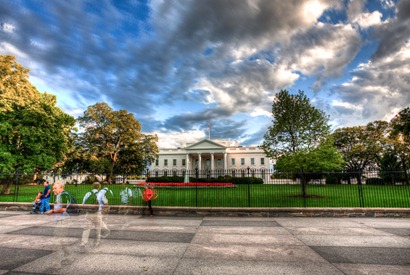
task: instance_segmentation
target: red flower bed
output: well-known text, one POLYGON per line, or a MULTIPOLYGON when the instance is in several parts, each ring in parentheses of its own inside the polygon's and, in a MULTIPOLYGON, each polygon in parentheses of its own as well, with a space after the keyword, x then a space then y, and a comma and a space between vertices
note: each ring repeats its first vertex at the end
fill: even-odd
MULTIPOLYGON (((236 187, 235 185, 229 182, 190 182, 186 183, 176 182, 150 182, 146 183, 150 186, 161 187, 196 187, 194 186, 203 187, 236 187)), ((140 186, 144 186, 146 184, 144 183, 139 183, 136 185, 140 186)))

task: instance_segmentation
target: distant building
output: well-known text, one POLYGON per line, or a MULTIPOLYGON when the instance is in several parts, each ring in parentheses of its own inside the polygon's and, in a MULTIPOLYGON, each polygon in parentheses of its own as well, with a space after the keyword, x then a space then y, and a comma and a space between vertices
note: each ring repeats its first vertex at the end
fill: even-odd
POLYGON ((215 177, 225 175, 238 176, 238 171, 247 171, 248 166, 252 170, 269 170, 270 166, 270 160, 261 148, 254 146, 255 147, 239 146, 238 142, 233 145, 228 141, 223 141, 209 140, 205 139, 196 143, 188 144, 183 148, 163 149, 159 149, 159 154, 158 158, 151 166, 150 170, 151 176, 163 176, 170 176, 174 175, 183 176, 187 173, 192 175, 198 171, 200 177, 215 177))

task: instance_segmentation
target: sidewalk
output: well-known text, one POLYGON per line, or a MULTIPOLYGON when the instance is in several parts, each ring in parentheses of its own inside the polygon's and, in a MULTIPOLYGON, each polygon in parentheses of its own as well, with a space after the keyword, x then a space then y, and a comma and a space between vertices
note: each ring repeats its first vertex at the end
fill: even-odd
POLYGON ((242 217, 176 217, 156 216, 152 218, 135 215, 108 215, 105 220, 112 233, 96 248, 90 247, 88 251, 81 251, 79 245, 85 216, 72 217, 67 224, 66 247, 69 253, 60 269, 51 269, 57 258, 57 248, 62 238, 54 236, 55 223, 53 217, 42 215, 32 215, 19 211, 0 211, 0 274, 171 274, 410 274, 410 218, 370 218, 242 217))

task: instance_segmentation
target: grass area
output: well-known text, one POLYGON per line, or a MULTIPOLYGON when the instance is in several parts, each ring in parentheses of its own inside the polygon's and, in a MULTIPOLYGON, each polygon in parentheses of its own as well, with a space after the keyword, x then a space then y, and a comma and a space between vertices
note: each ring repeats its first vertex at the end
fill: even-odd
MULTIPOLYGON (((166 188, 157 187, 159 197, 153 202, 153 206, 182 206, 215 207, 361 207, 363 204, 364 207, 403 208, 410 208, 410 186, 406 185, 401 186, 377 185, 362 185, 362 199, 359 199, 359 185, 307 185, 307 198, 301 197, 301 186, 294 184, 265 184, 263 185, 240 185, 234 188, 208 187, 191 187, 183 188, 179 187, 175 188, 166 187, 166 188)), ((6 195, 0 195, 0 202, 31 202, 37 193, 43 191, 43 186, 34 185, 32 186, 18 186, 18 189, 11 185, 10 191, 14 194, 6 195), (18 190, 18 196, 15 195, 18 190)), ((83 196, 92 189, 91 185, 67 185, 66 190, 70 193, 81 203, 83 196)), ((104 185, 109 187, 113 192, 115 196, 107 195, 111 205, 120 204, 120 192, 123 187, 122 185, 104 185)), ((140 197, 132 202, 135 205, 141 205, 142 201, 140 197)), ((134 188, 133 184, 128 186, 134 188)))

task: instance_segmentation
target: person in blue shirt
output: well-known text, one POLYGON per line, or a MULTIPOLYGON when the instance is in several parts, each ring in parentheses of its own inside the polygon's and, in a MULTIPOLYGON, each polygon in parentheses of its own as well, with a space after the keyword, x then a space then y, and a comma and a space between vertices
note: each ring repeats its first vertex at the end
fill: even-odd
POLYGON ((44 187, 43 194, 41 198, 41 202, 40 213, 42 214, 50 210, 50 202, 51 190, 49 184, 45 179, 43 183, 44 187))

